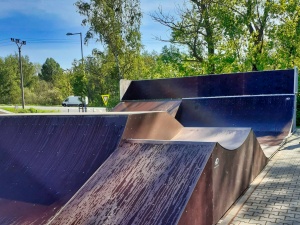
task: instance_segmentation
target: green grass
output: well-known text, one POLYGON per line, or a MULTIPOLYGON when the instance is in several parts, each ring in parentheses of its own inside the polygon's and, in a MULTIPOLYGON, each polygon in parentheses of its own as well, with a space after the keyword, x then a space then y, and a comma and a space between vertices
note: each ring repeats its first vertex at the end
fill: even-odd
POLYGON ((32 108, 24 109, 20 108, 8 107, 0 107, 0 109, 1 109, 14 113, 51 113, 60 112, 57 110, 44 110, 32 108))

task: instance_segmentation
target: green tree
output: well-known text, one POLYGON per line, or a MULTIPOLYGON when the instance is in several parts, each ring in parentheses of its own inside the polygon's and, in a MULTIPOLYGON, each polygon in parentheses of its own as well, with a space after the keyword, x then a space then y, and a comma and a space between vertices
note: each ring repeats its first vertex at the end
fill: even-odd
POLYGON ((48 82, 53 82, 55 76, 58 76, 62 74, 62 70, 59 64, 52 58, 47 58, 45 62, 42 66, 41 71, 39 74, 40 79, 44 80, 48 82))
POLYGON ((270 33, 271 35, 269 44, 272 49, 276 49, 276 51, 270 51, 270 58, 273 60, 270 62, 277 66, 272 69, 281 69, 290 68, 295 66, 300 65, 299 55, 300 47, 299 49, 300 35, 300 0, 290 0, 288 1, 279 1, 274 4, 273 13, 276 17, 276 22, 274 22, 273 28, 270 33))
POLYGON ((10 104, 16 104, 21 102, 20 78, 18 74, 18 61, 14 56, 10 55, 3 59, 0 59, 0 101, 1 103, 10 104))
POLYGON ((59 96, 59 102, 64 99, 68 96, 73 95, 73 89, 71 83, 71 79, 72 74, 69 70, 62 72, 62 73, 55 76, 54 77, 53 83, 53 87, 58 90, 59 96))
POLYGON ((87 96, 87 78, 82 64, 75 61, 73 64, 73 71, 70 80, 72 86, 73 92, 74 95, 83 96, 81 97, 87 96))
MULTIPOLYGON (((220 0, 219 0, 220 4, 228 10, 233 16, 231 22, 235 26, 239 28, 234 30, 233 37, 237 38, 241 41, 240 45, 241 49, 245 49, 247 50, 241 54, 246 54, 245 63, 250 63, 252 71, 263 70, 264 68, 266 56, 268 51, 267 46, 268 38, 270 35, 270 31, 274 24, 274 20, 276 15, 272 13, 274 6, 274 0, 268 0, 261 1, 245 0, 239 1, 237 0, 229 1, 225 4, 220 0)), ((232 29, 232 25, 226 28, 228 29, 232 29)))
POLYGON ((87 41, 91 38, 95 38, 104 44, 108 53, 113 55, 119 79, 126 77, 129 70, 126 69, 127 65, 132 63, 124 60, 133 57, 127 57, 139 52, 141 47, 140 25, 141 21, 140 0, 92 0, 88 3, 84 1, 80 0, 74 4, 77 6, 79 13, 86 18, 81 22, 86 26, 90 26, 86 36, 85 41, 87 41))
POLYGON ((169 15, 165 15, 161 9, 156 13, 151 15, 154 20, 170 28, 172 32, 171 37, 168 41, 172 43, 186 46, 194 60, 202 65, 207 73, 215 74, 215 64, 214 60, 216 52, 216 46, 220 39, 221 30, 220 30, 218 18, 218 5, 215 1, 209 0, 190 0, 190 5, 179 10, 179 15, 175 16, 169 15))
MULTIPOLYGON (((278 24, 284 24, 281 28, 281 33, 288 33, 283 31, 282 28, 291 27, 288 24, 289 18, 294 18, 298 13, 296 7, 299 2, 295 0, 283 1, 278 1, 266 0, 262 1, 244 0, 190 0, 186 6, 177 11, 180 13, 176 16, 165 15, 162 9, 152 16, 154 20, 170 28, 172 32, 169 42, 182 45, 188 48, 193 59, 200 64, 204 73, 220 73, 224 71, 228 72, 232 71, 251 70, 255 71, 269 68, 270 64, 274 58, 273 50, 277 48, 275 40, 277 40, 275 33, 278 34, 279 29, 278 24), (286 22, 278 22, 283 19, 278 17, 280 11, 286 22), (277 13, 275 6, 280 4, 280 9, 277 13)), ((283 39, 288 36, 280 35, 283 39)))
MULTIPOLYGON (((20 76, 19 63, 19 59, 17 54, 13 55, 10 55, 0 60, 0 102, 8 104, 16 104, 21 103, 21 95, 20 76)), ((37 81, 35 73, 35 67, 30 61, 28 56, 22 56, 21 61, 22 59, 22 67, 24 82, 24 88, 28 89, 37 81)), ((26 100, 26 94, 25 96, 25 102, 26 100)))

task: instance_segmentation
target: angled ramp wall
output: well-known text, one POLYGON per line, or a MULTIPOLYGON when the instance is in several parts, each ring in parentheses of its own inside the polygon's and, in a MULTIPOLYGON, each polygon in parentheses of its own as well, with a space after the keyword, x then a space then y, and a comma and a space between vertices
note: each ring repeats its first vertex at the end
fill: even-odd
POLYGON ((215 75, 208 75, 188 77, 150 80, 142 80, 132 81, 129 86, 122 99, 123 101, 130 100, 142 100, 165 99, 176 99, 200 97, 232 96, 247 95, 280 94, 295 94, 295 70, 278 70, 276 71, 250 72, 244 73, 225 74, 215 75))
POLYGON ((67 202, 86 181, 99 167, 116 148, 121 138, 128 116, 52 116, 0 116, 0 224, 42 224, 55 214, 56 211, 67 202))

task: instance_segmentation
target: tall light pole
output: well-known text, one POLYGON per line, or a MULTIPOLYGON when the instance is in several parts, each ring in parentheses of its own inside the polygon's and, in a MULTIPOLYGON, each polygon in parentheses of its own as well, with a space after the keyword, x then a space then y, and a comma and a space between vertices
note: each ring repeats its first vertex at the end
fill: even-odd
POLYGON ((79 34, 80 35, 81 47, 81 52, 82 64, 83 67, 84 63, 83 52, 82 39, 82 33, 80 32, 78 33, 67 33, 66 35, 70 36, 71 35, 78 35, 79 34))
MULTIPOLYGON (((81 49, 81 53, 82 67, 84 67, 84 63, 83 52, 82 37, 82 33, 80 32, 78 33, 69 33, 65 34, 68 36, 73 35, 78 35, 78 34, 80 35, 81 49)), ((84 99, 84 104, 85 112, 87 112, 87 107, 86 109, 87 101, 89 100, 84 99)), ((86 72, 84 72, 85 70, 83 69, 84 74, 86 72)), ((87 95, 88 97, 88 92, 87 95)))
POLYGON ((22 41, 19 39, 11 38, 11 41, 16 43, 17 47, 18 45, 19 57, 19 67, 20 73, 21 85, 22 101, 22 107, 24 110, 25 105, 24 90, 24 83, 22 69, 21 51, 21 49, 22 45, 26 45, 26 41, 22 41))

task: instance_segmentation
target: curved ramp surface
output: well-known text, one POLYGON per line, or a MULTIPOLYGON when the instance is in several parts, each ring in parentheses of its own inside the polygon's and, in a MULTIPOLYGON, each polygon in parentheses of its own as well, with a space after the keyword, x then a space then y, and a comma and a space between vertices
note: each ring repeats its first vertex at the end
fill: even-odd
POLYGON ((218 220, 241 194, 266 164, 266 160, 251 129, 243 129, 193 128, 185 128, 174 118, 166 112, 152 112, 148 113, 123 113, 99 115, 82 115, 64 116, 60 115, 16 116, 0 116, 0 224, 136 224, 200 224, 211 224, 218 220), (216 142, 223 136, 227 136, 220 141, 226 148, 236 150, 227 150, 216 142), (143 138, 154 139, 171 139, 163 141, 142 140, 143 138), (125 140, 138 138, 141 140, 125 140), (226 193, 230 189, 230 194, 226 193))
POLYGON ((228 150, 232 150, 236 149, 242 145, 245 141, 249 135, 250 131, 251 133, 251 128, 224 128, 220 127, 206 128, 201 127, 195 128, 189 128, 184 127, 180 131, 172 140, 181 141, 186 141, 209 142, 217 142, 224 148, 228 150))
POLYGON ((271 96, 241 96, 233 97, 203 98, 183 99, 182 103, 176 116, 176 118, 184 127, 251 127, 257 137, 262 137, 261 143, 267 145, 279 145, 285 137, 291 132, 293 121, 293 113, 295 108, 293 95, 271 96))
POLYGON ((43 224, 71 198, 109 156, 116 148, 120 140, 124 130, 127 119, 126 115, 108 116, 47 116, 0 116, 0 224, 4 225, 13 224, 43 224))
POLYGON ((119 103, 113 110, 115 112, 123 112, 142 111, 165 111, 167 112, 174 117, 175 117, 176 114, 178 110, 181 100, 168 100, 164 101, 127 101, 119 103))

